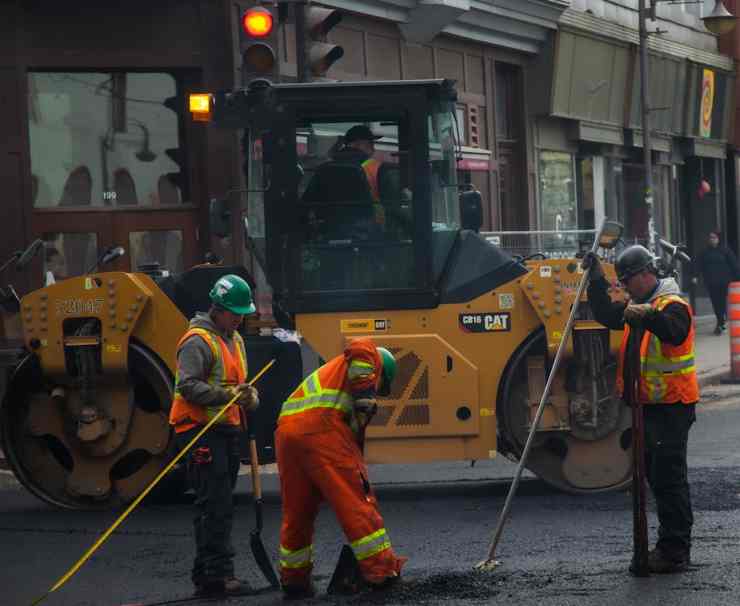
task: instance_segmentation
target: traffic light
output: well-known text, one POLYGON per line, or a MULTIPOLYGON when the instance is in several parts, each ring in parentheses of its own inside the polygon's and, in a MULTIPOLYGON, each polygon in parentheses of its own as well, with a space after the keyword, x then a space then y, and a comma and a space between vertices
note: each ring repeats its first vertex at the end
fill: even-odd
POLYGON ((315 77, 325 77, 326 73, 333 64, 344 55, 344 49, 340 46, 327 42, 327 33, 341 21, 342 16, 340 11, 330 8, 314 7, 309 5, 305 10, 306 52, 306 60, 308 71, 315 77))
POLYGON ((268 8, 261 6, 253 6, 243 11, 240 17, 239 33, 240 37, 240 49, 242 60, 242 85, 247 86, 252 79, 259 78, 264 78, 276 81, 275 74, 277 64, 276 51, 277 46, 275 22, 273 14, 268 8))
MULTIPOLYGON (((180 200, 189 200, 189 183, 187 157, 185 150, 181 147, 163 149, 165 154, 178 167, 179 171, 166 173, 165 175, 172 185, 179 189, 180 200)), ((187 98, 182 92, 167 98, 163 100, 163 105, 170 110, 176 113, 179 117, 183 117, 187 115, 187 98)))

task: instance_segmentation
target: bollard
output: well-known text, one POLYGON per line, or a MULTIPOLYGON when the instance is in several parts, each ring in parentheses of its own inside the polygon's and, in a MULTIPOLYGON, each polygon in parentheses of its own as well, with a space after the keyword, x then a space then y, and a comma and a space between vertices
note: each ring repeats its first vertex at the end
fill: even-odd
POLYGON ((730 357, 730 377, 728 382, 736 383, 740 383, 740 282, 731 282, 728 287, 727 304, 727 316, 729 329, 730 357))

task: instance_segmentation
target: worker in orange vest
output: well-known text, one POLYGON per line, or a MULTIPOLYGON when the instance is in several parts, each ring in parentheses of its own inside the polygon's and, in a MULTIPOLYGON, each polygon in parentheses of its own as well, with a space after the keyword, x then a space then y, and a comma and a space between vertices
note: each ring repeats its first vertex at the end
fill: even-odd
POLYGON ((374 588, 387 586, 398 578, 406 559, 395 554, 378 508, 376 498, 370 486, 362 452, 365 429, 377 409, 376 395, 389 395, 391 384, 396 373, 396 361, 388 349, 376 347, 370 338, 359 338, 350 342, 343 354, 335 357, 308 376, 283 404, 275 437, 277 459, 281 486, 283 516, 280 537, 280 569, 282 586, 286 599, 297 599, 313 596, 314 590, 311 582, 314 524, 321 501, 326 500, 334 511, 349 541, 365 583, 374 588))
POLYGON ((384 209, 380 202, 380 196, 378 176, 382 163, 374 158, 376 141, 383 136, 374 134, 368 126, 360 124, 349 128, 343 137, 343 147, 333 154, 333 161, 357 164, 361 166, 367 179, 373 201, 375 217, 375 222, 382 225, 385 221, 384 209))
POLYGON ((219 420, 189 451, 187 465, 189 481, 195 492, 197 513, 194 521, 196 553, 191 575, 197 596, 240 595, 250 590, 247 584, 235 578, 233 560, 235 554, 231 540, 233 512, 233 492, 240 464, 239 439, 242 426, 240 415, 255 409, 259 402, 257 389, 246 384, 247 370, 246 352, 243 340, 237 331, 245 315, 255 312, 250 286, 238 275, 225 275, 217 281, 210 292, 211 308, 207 313, 197 313, 177 346, 177 367, 175 395, 170 414, 170 424, 174 426, 179 447, 183 447, 238 393, 238 406, 231 407, 219 420))
MULTIPOLYGON (((690 306, 680 295, 680 290, 674 278, 658 278, 653 255, 643 246, 635 245, 626 248, 617 259, 615 268, 619 280, 630 295, 630 302, 612 302, 608 294, 609 284, 595 254, 589 252, 583 265, 592 267, 588 295, 588 301, 597 321, 613 330, 624 330, 617 371, 617 392, 629 402, 629 386, 637 381, 637 396, 643 409, 645 434, 645 465, 647 478, 656 500, 659 523, 657 546, 648 553, 648 567, 651 572, 664 573, 686 571, 690 563, 691 535, 693 516, 687 473, 687 444, 689 431, 696 418, 695 405, 700 398, 695 364, 693 311, 690 306), (631 331, 639 331, 639 352, 627 351, 631 331), (639 356, 639 365, 629 363, 631 355, 639 356), (633 368, 639 368, 639 377, 632 376, 633 368)), ((636 573, 635 562, 629 569, 636 573)))

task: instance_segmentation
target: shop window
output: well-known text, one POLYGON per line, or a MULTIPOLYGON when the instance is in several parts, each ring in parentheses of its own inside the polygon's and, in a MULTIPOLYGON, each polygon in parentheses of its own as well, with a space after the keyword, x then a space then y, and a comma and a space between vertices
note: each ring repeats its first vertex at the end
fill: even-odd
POLYGON ((134 270, 145 264, 158 263, 161 268, 168 270, 172 273, 181 273, 183 269, 183 239, 182 232, 178 230, 152 230, 150 231, 135 231, 129 233, 129 247, 131 259, 131 266, 134 270))
POLYGON ((80 232, 66 232, 64 233, 45 233, 42 238, 45 244, 44 269, 45 277, 51 275, 55 282, 68 278, 83 275, 94 266, 98 256, 98 249, 97 234, 80 232))
POLYGON ((187 172, 180 136, 179 118, 170 100, 178 95, 176 78, 166 73, 83 73, 33 72, 28 74, 31 169, 34 176, 34 207, 140 205, 145 206, 175 204, 188 201, 187 172), (162 187, 162 179, 169 180, 169 185, 162 187))
POLYGON ((569 153, 550 151, 541 151, 539 157, 540 199, 541 211, 541 223, 542 229, 559 231, 577 229, 578 223, 577 206, 575 184, 574 157, 569 153))

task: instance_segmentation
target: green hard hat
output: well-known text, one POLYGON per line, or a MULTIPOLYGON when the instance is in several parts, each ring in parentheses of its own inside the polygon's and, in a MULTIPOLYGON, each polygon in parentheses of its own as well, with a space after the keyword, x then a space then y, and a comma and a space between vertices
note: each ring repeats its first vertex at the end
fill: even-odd
POLYGON ((247 282, 242 278, 234 274, 231 274, 220 277, 214 285, 209 294, 211 301, 215 304, 235 314, 242 315, 251 314, 257 311, 253 302, 251 289, 247 282))
POLYGON ((397 372, 397 363, 392 353, 387 349, 383 347, 378 347, 377 350, 380 355, 382 363, 382 376, 383 380, 378 393, 383 396, 386 396, 390 394, 390 388, 397 372))

